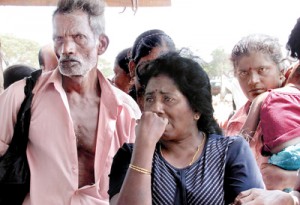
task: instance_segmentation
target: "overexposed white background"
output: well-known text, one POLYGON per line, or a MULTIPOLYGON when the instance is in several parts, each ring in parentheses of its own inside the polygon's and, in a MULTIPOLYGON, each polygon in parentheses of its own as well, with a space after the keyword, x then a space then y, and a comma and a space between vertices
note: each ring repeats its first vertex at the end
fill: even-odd
MULTIPOLYGON (((294 0, 280 1, 266 0, 172 0, 172 7, 139 7, 135 15, 129 7, 122 13, 123 7, 107 7, 106 12, 106 32, 110 39, 110 44, 108 49, 104 56, 109 60, 112 61, 119 51, 132 45, 135 38, 145 30, 157 28, 163 30, 172 37, 178 47, 189 47, 197 52, 204 60, 208 61, 212 60, 210 54, 214 49, 223 48, 229 53, 236 42, 243 36, 253 33, 265 33, 277 37, 284 46, 291 30, 300 16, 300 0, 294 0)), ((52 13, 55 7, 6 6, 0 6, 0 34, 12 34, 18 37, 31 39, 37 41, 42 45, 52 42, 52 13)))

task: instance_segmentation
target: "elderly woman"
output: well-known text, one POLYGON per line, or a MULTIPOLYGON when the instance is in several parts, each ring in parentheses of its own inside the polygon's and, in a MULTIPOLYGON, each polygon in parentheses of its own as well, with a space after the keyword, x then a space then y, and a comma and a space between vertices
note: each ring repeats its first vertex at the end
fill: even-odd
POLYGON ((162 204, 166 205, 170 204, 198 204, 227 204, 232 203, 234 199, 239 193, 252 187, 263 188, 263 182, 254 158, 247 142, 242 137, 222 137, 220 129, 213 117, 212 98, 208 76, 198 63, 192 59, 185 57, 181 57, 179 53, 171 52, 143 65, 143 69, 137 68, 137 74, 142 84, 145 88, 144 103, 144 112, 136 127, 136 139, 135 144, 124 144, 115 155, 111 169, 109 186, 110 204, 123 204, 138 205, 162 204))

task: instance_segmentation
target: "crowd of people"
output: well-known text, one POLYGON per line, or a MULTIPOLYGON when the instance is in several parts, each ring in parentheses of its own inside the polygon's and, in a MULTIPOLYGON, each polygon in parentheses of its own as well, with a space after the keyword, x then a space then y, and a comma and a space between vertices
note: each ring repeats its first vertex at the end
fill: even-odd
MULTIPOLYGON (((26 153, 30 170, 30 190, 22 204, 75 204, 101 205, 140 204, 179 205, 220 204, 249 205, 253 204, 294 205, 300 204, 300 115, 300 64, 286 65, 281 46, 276 38, 265 34, 251 34, 240 39, 233 47, 230 59, 233 66, 235 77, 248 101, 233 114, 224 124, 220 125, 214 116, 210 79, 200 63, 198 57, 177 47, 170 35, 159 29, 147 30, 139 35, 131 47, 121 49, 116 57, 113 69, 115 76, 110 80, 101 73, 98 63, 98 57, 104 53, 109 45, 109 38, 105 33, 105 2, 101 0, 59 0, 52 16, 53 32, 53 44, 42 47, 37 55, 42 73, 33 90, 34 95, 32 103, 29 139, 26 153)), ((17 64, 7 67, 0 78, 4 91, 0 90, 0 160, 10 145, 19 109, 24 98, 25 78, 38 69, 22 64, 17 64)), ((300 17, 289 37, 286 48, 290 51, 290 57, 300 61, 300 17)), ((0 51, 0 68, 2 68, 0 51)))

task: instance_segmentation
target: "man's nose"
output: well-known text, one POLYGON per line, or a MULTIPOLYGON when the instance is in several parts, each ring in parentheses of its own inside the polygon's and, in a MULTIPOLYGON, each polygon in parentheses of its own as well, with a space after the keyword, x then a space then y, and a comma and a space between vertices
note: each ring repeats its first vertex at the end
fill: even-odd
POLYGON ((250 85, 256 84, 260 81, 260 77, 258 73, 256 72, 251 72, 250 77, 248 83, 250 85))
POLYGON ((70 41, 72 40, 66 39, 65 39, 62 46, 62 50, 61 51, 63 55, 67 55, 72 54, 75 52, 75 46, 74 42, 70 41))

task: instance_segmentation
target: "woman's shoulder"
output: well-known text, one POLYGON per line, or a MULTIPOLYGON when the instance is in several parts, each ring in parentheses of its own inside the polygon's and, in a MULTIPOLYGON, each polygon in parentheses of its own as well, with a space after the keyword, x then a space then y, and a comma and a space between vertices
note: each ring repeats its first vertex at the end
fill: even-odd
POLYGON ((237 135, 235 136, 226 136, 214 134, 210 134, 209 137, 209 143, 214 144, 225 144, 229 146, 231 145, 240 146, 249 143, 242 137, 237 135))
POLYGON ((239 136, 240 135, 232 136, 227 136, 215 134, 210 134, 209 137, 209 139, 213 140, 222 141, 243 141, 243 137, 239 136))

